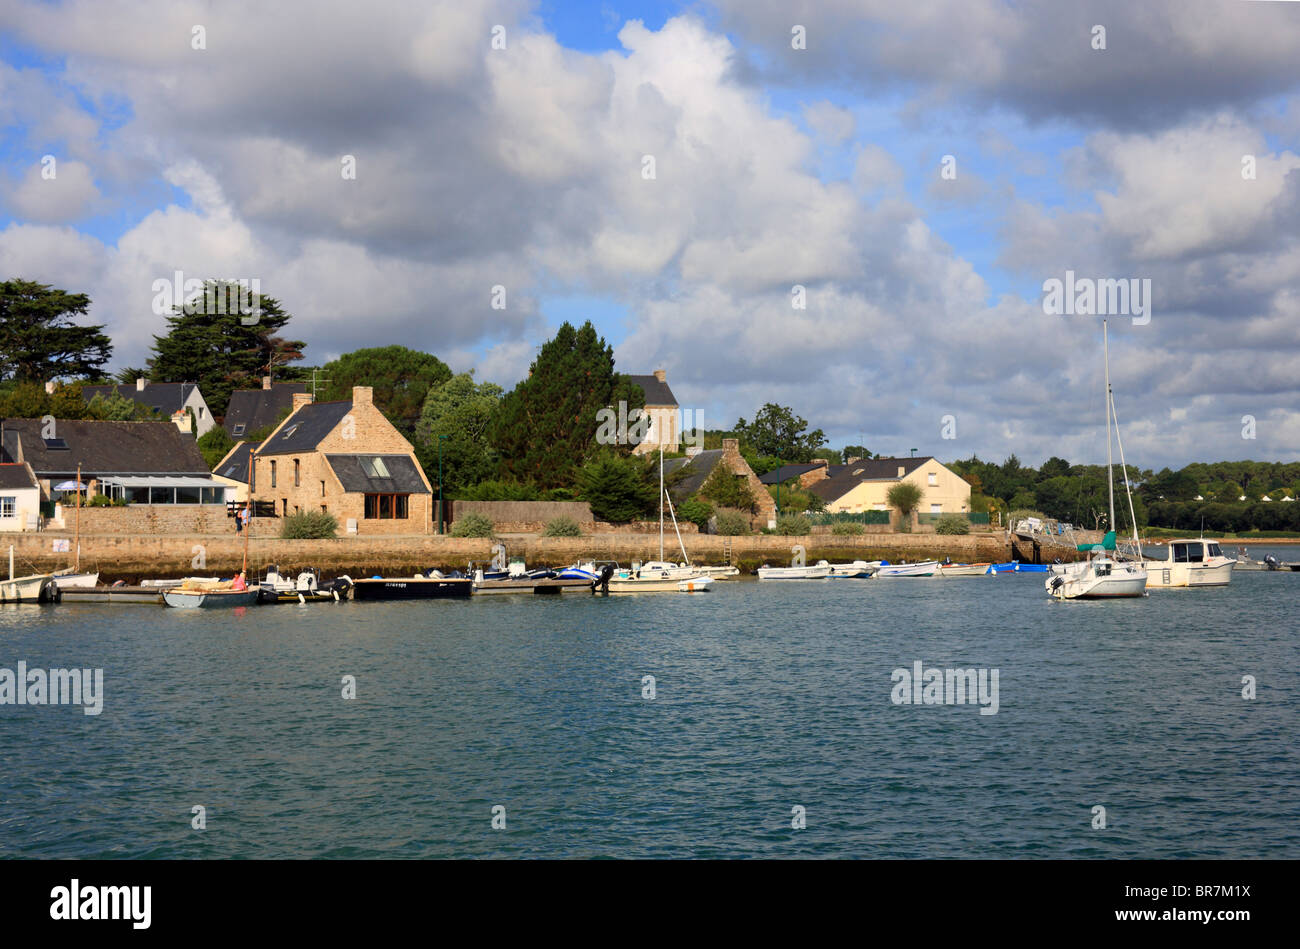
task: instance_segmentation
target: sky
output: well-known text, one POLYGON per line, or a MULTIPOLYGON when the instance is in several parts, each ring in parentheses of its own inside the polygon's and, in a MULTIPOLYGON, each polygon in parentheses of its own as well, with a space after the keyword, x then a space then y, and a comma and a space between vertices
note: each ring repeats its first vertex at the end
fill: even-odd
POLYGON ((311 1, 0 0, 0 280, 22 277, 91 296, 90 317, 114 338, 113 370, 143 364, 165 318, 154 311, 155 280, 210 277, 255 280, 288 311, 311 366, 363 346, 402 344, 434 353, 454 368, 512 388, 560 323, 592 320, 630 374, 663 369, 680 405, 710 428, 726 428, 772 401, 790 407, 837 446, 861 443, 876 453, 1104 462, 1106 446, 1100 305, 1052 308, 1050 281, 1123 281, 1140 292, 1108 320, 1111 383, 1128 462, 1152 468, 1226 459, 1297 461, 1300 448, 1300 3, 1239 0, 1086 0, 1076 3, 988 0, 714 0, 700 3, 431 0, 311 1))

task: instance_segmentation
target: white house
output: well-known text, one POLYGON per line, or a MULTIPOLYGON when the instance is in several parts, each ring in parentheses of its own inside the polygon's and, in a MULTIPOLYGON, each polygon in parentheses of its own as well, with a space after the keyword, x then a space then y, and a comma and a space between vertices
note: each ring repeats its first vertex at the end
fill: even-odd
POLYGON ((0 531, 10 532, 37 529, 39 521, 41 488, 30 465, 23 463, 0 463, 0 531))

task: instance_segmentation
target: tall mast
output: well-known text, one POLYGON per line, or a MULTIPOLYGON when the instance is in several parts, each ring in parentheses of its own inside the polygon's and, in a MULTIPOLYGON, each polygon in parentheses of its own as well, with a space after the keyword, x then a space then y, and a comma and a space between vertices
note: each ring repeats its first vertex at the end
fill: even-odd
POLYGON ((664 514, 663 502, 664 494, 663 471, 663 448, 661 443, 659 449, 659 495, 660 517, 659 544, 659 559, 662 563, 664 558, 663 535, 664 523, 663 512, 664 514))
POLYGON ((1105 369, 1105 386, 1108 482, 1109 506, 1109 515, 1108 530, 1116 530, 1113 479, 1113 470, 1111 432, 1112 408, 1109 375, 1107 327, 1107 321, 1103 319, 1103 342, 1105 369))
POLYGON ((245 537, 243 556, 243 567, 241 571, 247 577, 248 552, 249 538, 253 517, 254 482, 255 450, 250 448, 249 463, 249 487, 247 501, 249 516, 248 520, 243 529, 245 537))

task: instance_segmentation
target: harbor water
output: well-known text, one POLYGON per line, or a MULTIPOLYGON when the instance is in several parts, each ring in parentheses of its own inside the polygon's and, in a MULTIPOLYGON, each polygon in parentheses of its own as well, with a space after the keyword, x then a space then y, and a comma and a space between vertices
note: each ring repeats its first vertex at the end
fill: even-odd
POLYGON ((502 596, 456 601, 290 605, 210 612, 146 606, 11 605, 0 608, 0 667, 103 669, 102 711, 95 716, 69 705, 0 705, 0 856, 58 858, 832 857, 837 858, 1300 858, 1300 680, 1297 676, 1297 573, 1237 572, 1228 588, 1160 591, 1129 602, 1056 602, 1045 596, 1042 576, 716 583, 708 594, 502 596), (903 704, 894 671, 921 668, 997 670, 997 704, 903 704), (1255 698, 1243 698, 1243 677, 1254 677, 1255 698))

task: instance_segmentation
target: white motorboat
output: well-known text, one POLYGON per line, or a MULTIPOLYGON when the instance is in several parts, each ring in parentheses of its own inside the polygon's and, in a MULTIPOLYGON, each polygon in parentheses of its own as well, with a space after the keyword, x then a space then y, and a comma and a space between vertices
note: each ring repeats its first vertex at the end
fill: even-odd
POLYGON ((760 580, 814 580, 825 579, 830 576, 832 568, 829 562, 821 559, 816 565, 801 565, 785 567, 773 567, 765 565, 758 568, 757 575, 760 580))
POLYGON ((54 574, 55 583, 62 589, 82 589, 93 588, 98 584, 99 573, 74 573, 70 570, 67 572, 54 574))
POLYGON ((877 578, 910 577, 933 577, 940 565, 936 560, 911 563, 887 564, 880 567, 876 574, 877 578))
POLYGON ((1224 555, 1218 542, 1201 538, 1172 540, 1166 546, 1164 560, 1145 557, 1144 565, 1148 575, 1147 588, 1160 588, 1210 586, 1222 586, 1228 584, 1237 561, 1224 555))
POLYGON ((720 565, 718 566, 701 566, 693 568, 700 575, 715 580, 720 580, 731 579, 739 576, 740 572, 739 568, 733 565, 720 565))
POLYGON ((872 577, 880 567, 880 561, 870 562, 862 560, 856 560, 851 563, 831 564, 831 569, 828 577, 832 579, 864 579, 872 577))
POLYGON ((962 564, 945 563, 938 566, 938 575, 946 577, 988 575, 993 565, 992 563, 984 563, 962 564))
POLYGON ((1140 550, 1131 493, 1109 377, 1107 323, 1103 319, 1103 348, 1105 371, 1105 385, 1109 522, 1110 528, 1100 545, 1077 545, 1077 551, 1091 553, 1087 560, 1065 565, 1061 573, 1054 573, 1045 580, 1045 590, 1056 599, 1103 599, 1145 596, 1148 574, 1141 560, 1121 560, 1116 552, 1115 514, 1111 431, 1113 423, 1129 505, 1134 547, 1140 550))

